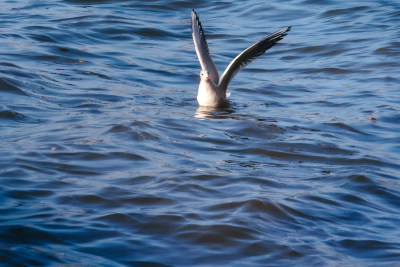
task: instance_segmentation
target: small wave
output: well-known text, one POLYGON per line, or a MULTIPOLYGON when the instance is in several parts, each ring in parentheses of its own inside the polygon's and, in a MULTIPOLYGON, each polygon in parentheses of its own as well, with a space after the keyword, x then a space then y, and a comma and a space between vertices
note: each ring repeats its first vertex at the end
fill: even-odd
POLYGON ((317 73, 336 74, 342 74, 359 73, 368 73, 372 71, 368 70, 352 69, 346 69, 334 67, 329 67, 329 68, 311 69, 304 71, 304 73, 308 74, 317 73))
POLYGON ((26 116, 17 112, 9 110, 3 110, 5 111, 0 111, 0 119, 7 120, 9 120, 22 121, 26 119, 26 116))
POLYGON ((18 112, 10 110, 2 110, 4 111, 0 111, 0 120, 9 121, 19 122, 24 123, 38 123, 43 122, 43 120, 37 119, 30 117, 18 112))
POLYGON ((25 93, 23 89, 20 89, 17 85, 16 87, 17 82, 16 82, 11 79, 4 78, 0 78, 0 92, 5 93, 9 93, 13 94, 26 96, 28 94, 26 93, 25 93))
POLYGON ((357 7, 346 8, 338 9, 333 9, 326 11, 321 15, 324 17, 332 17, 336 16, 352 14, 356 14, 359 12, 369 9, 369 7, 367 6, 359 6, 357 7))

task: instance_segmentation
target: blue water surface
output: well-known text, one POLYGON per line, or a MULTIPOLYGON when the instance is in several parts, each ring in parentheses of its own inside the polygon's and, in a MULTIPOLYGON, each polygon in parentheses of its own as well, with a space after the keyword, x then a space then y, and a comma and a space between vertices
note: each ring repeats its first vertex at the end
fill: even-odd
POLYGON ((306 0, 280 1, 121 1, 91 0, 18 1, 4 0, 0 6, 0 263, 5 266, 397 266, 400 261, 400 78, 400 4, 396 1, 371 1, 361 3, 341 0, 323 1, 306 0), (229 85, 231 106, 217 110, 199 108, 196 99, 200 69, 191 36, 190 13, 194 7, 203 25, 211 53, 221 74, 230 61, 244 49, 272 32, 287 26, 293 28, 282 41, 238 74, 229 85))

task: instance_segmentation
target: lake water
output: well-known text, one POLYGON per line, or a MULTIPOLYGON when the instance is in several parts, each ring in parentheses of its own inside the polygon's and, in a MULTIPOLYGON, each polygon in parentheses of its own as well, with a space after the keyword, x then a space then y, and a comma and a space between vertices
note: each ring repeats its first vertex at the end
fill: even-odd
POLYGON ((322 1, 306 0, 282 1, 107 1, 103 0, 5 1, 0 3, 0 262, 6 266, 400 266, 400 3, 396 1, 370 1, 360 4, 342 0, 322 1), (196 10, 203 25, 214 60, 221 73, 233 57, 256 41, 286 25, 293 28, 282 41, 239 73, 230 84, 231 106, 221 110, 199 109, 196 99, 200 69, 191 36, 190 14, 192 7, 196 10))

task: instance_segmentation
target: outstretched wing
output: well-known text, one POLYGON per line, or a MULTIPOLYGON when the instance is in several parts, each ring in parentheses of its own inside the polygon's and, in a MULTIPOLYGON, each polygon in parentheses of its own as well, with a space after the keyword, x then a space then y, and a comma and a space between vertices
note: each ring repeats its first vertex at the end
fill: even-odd
POLYGON ((210 55, 207 42, 205 36, 204 31, 196 13, 193 9, 191 15, 192 33, 193 39, 195 46, 196 52, 202 68, 208 70, 210 77, 213 82, 217 84, 219 81, 219 75, 215 64, 210 55))
POLYGON ((249 47, 238 55, 237 57, 233 59, 224 72, 221 77, 221 81, 219 85, 220 89, 225 93, 228 85, 234 76, 243 68, 248 64, 253 61, 259 56, 263 54, 285 36, 290 29, 290 27, 286 27, 264 38, 258 42, 249 47))

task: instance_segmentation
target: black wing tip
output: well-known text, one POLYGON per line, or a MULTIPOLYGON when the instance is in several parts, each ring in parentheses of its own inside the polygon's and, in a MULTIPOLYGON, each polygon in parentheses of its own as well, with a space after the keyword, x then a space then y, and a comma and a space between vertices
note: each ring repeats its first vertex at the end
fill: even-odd
POLYGON ((292 26, 288 26, 288 27, 283 28, 280 30, 279 30, 264 38, 263 40, 268 41, 266 40, 274 41, 275 43, 283 39, 283 37, 287 35, 290 30, 291 30, 292 26))
POLYGON ((199 18, 197 14, 193 8, 192 10, 191 16, 192 18, 192 30, 193 32, 193 28, 195 25, 199 28, 199 32, 202 38, 205 40, 205 36, 203 28, 199 18))
POLYGON ((290 30, 291 30, 292 26, 287 26, 289 27, 282 28, 282 29, 277 31, 274 33, 273 33, 267 37, 283 37, 287 35, 290 30))
POLYGON ((291 30, 292 26, 288 26, 288 27, 283 28, 275 33, 283 37, 284 36, 286 36, 290 30, 291 30))
POLYGON ((284 36, 288 34, 289 31, 291 31, 292 26, 287 26, 289 27, 286 27, 284 32, 284 36))
POLYGON ((289 31, 291 31, 292 26, 287 26, 289 27, 284 28, 281 30, 282 32, 281 36, 282 38, 287 35, 289 31))
POLYGON ((197 14, 193 8, 191 13, 192 23, 198 23, 196 24, 201 25, 197 14))
POLYGON ((199 20, 198 17, 198 16, 195 10, 193 9, 192 8, 191 14, 192 18, 198 20, 199 20))

